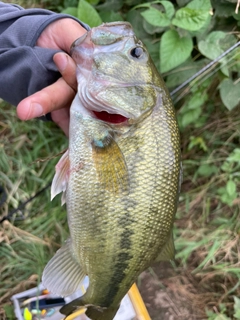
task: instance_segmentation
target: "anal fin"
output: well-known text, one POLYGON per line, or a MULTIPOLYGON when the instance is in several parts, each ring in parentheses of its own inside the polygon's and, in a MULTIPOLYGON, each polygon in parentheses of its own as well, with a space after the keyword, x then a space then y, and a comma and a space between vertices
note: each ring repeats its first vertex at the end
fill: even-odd
POLYGON ((83 280, 84 280, 85 274, 79 264, 72 255, 71 242, 72 241, 68 240, 65 245, 60 248, 46 266, 43 272, 42 281, 45 287, 51 292, 62 296, 66 296, 71 294, 75 292, 79 287, 83 280))

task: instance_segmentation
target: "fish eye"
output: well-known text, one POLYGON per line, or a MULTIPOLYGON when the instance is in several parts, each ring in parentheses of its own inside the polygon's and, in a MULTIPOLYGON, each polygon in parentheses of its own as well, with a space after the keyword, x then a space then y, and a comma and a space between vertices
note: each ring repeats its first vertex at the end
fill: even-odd
POLYGON ((130 52, 130 55, 135 58, 139 59, 142 55, 144 51, 143 50, 141 47, 137 47, 133 48, 130 52))

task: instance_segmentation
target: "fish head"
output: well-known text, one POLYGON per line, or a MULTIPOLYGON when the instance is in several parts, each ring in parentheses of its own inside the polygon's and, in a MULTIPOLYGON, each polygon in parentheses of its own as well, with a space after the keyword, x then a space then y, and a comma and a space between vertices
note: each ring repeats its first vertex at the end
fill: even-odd
POLYGON ((162 82, 145 46, 135 35, 131 25, 127 22, 116 22, 103 24, 98 27, 93 28, 73 43, 71 50, 71 55, 77 65, 78 94, 82 105, 92 116, 104 121, 117 124, 131 124, 139 121, 147 116, 152 110, 156 104, 159 96, 163 91, 162 82))

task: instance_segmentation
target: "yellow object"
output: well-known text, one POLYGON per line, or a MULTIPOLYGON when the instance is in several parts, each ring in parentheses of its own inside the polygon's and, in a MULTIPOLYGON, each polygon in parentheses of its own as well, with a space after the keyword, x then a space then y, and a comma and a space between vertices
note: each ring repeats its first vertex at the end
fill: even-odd
POLYGON ((137 287, 136 284, 133 284, 133 285, 129 291, 128 294, 130 298, 134 308, 137 315, 137 319, 140 320, 151 320, 151 319, 146 308, 141 296, 137 287))
POLYGON ((45 290, 42 290, 42 295, 45 295, 50 293, 47 289, 43 289, 45 290))
POLYGON ((87 308, 83 308, 66 317, 65 320, 73 320, 74 319, 78 316, 85 313, 85 312, 87 308))
POLYGON ((48 310, 44 309, 41 311, 41 315, 44 316, 46 315, 47 311, 48 310))
POLYGON ((23 312, 24 320, 32 320, 32 315, 28 308, 24 308, 24 314, 23 312))

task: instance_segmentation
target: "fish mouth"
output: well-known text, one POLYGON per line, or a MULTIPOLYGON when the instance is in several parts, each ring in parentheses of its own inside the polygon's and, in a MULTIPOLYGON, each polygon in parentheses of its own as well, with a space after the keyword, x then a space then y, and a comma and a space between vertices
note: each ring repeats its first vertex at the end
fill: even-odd
POLYGON ((126 117, 120 114, 115 114, 109 113, 106 111, 92 111, 96 118, 99 120, 113 124, 123 124, 128 122, 129 118, 126 117))

